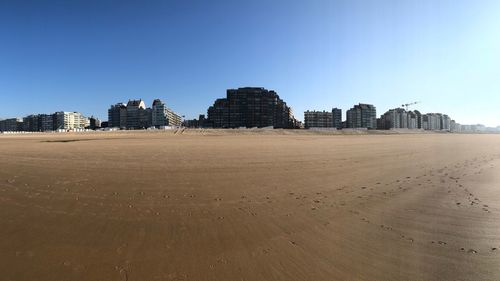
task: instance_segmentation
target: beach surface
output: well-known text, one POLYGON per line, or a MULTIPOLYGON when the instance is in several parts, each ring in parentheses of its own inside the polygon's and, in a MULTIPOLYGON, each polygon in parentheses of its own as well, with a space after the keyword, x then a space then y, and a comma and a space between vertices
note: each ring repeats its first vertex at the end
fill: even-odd
POLYGON ((159 132, 146 131, 13 135, 0 135, 0 279, 16 281, 33 280, 109 280, 113 281, 186 280, 500 280, 500 135, 419 134, 361 135, 330 135, 318 133, 269 132, 265 133, 187 131, 159 132))

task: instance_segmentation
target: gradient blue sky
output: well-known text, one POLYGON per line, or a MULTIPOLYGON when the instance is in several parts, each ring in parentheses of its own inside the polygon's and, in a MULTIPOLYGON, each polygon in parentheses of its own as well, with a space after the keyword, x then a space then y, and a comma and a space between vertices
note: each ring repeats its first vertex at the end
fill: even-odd
POLYGON ((275 90, 294 110, 296 116, 302 120, 305 109, 328 110, 335 106, 346 110, 358 101, 377 105, 378 115, 405 102, 422 101, 416 108, 424 112, 444 112, 461 123, 481 123, 492 126, 500 125, 500 2, 496 0, 276 0, 167 1, 56 0, 0 0, 0 118, 12 117, 63 110, 77 111, 107 119, 107 109, 112 104, 134 98, 142 98, 149 104, 157 97, 163 99, 172 109, 191 118, 205 112, 216 98, 225 96, 225 89, 243 86, 260 86, 275 90))

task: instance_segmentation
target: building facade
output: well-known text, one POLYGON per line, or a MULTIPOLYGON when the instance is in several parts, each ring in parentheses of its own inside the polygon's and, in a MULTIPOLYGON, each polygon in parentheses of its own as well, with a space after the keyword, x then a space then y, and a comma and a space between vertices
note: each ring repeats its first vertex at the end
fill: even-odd
POLYGON ((10 118, 8 119, 0 120, 0 131, 3 132, 21 131, 23 127, 23 119, 21 118, 10 118))
POLYGON ((342 122, 342 110, 338 108, 334 108, 332 109, 333 127, 339 129, 340 129, 343 127, 342 122))
POLYGON ((39 115, 40 121, 41 126, 40 124, 41 131, 45 132, 46 131, 53 131, 55 126, 54 125, 54 115, 52 114, 41 114, 39 115))
POLYGON ((333 128, 333 116, 332 112, 322 111, 306 111, 305 113, 304 111, 304 116, 305 128, 333 128))
POLYGON ((358 128, 377 129, 376 107, 370 104, 362 104, 360 103, 347 111, 347 119, 346 124, 347 128, 358 128))
POLYGON ((439 113, 429 113, 422 116, 422 124, 423 129, 428 130, 440 131, 442 130, 446 131, 450 131, 451 127, 451 118, 447 115, 439 113))
POLYGON ((36 132, 41 131, 41 127, 39 115, 30 115, 23 118, 22 132, 23 131, 36 132))
POLYGON ((182 126, 182 118, 165 105, 166 104, 159 99, 155 99, 153 103, 152 108, 152 126, 158 128, 168 126, 182 126))
POLYGON ((122 103, 118 103, 116 104, 111 106, 108 110, 108 126, 111 127, 121 128, 125 129, 127 125, 127 119, 126 104, 122 103))
POLYGON ((170 109, 159 99, 154 99, 152 108, 147 108, 143 99, 137 100, 129 100, 127 104, 119 103, 111 106, 108 110, 108 126, 112 128, 129 129, 144 129, 152 127, 156 127, 158 128, 166 126, 182 126, 182 120, 181 116, 170 109))
POLYGON ((305 128, 333 128, 342 129, 342 113, 341 109, 333 108, 331 112, 323 111, 308 111, 304 112, 304 124, 305 128))
POLYGON ((420 112, 416 111, 407 111, 402 108, 395 108, 397 109, 392 109, 388 111, 380 117, 379 122, 377 126, 380 129, 421 129, 421 116, 420 112))
POLYGON ((126 128, 129 129, 141 129, 148 128, 148 124, 144 124, 144 121, 147 121, 147 115, 145 119, 145 116, 143 116, 147 114, 145 104, 143 100, 139 99, 140 100, 129 100, 126 106, 126 128), (147 125, 145 126, 142 125, 147 125))
POLYGON ((296 123, 291 108, 287 106, 285 102, 281 100, 275 91, 269 90, 263 88, 245 87, 247 88, 228 89, 226 98, 216 100, 213 106, 209 107, 207 124, 211 124, 213 128, 238 128, 242 127, 247 128, 259 127, 288 128, 293 128, 296 123))
POLYGON ((55 127, 53 128, 56 130, 66 130, 85 129, 89 124, 88 118, 84 117, 81 113, 77 112, 64 112, 60 111, 62 112, 57 112, 53 115, 55 127))

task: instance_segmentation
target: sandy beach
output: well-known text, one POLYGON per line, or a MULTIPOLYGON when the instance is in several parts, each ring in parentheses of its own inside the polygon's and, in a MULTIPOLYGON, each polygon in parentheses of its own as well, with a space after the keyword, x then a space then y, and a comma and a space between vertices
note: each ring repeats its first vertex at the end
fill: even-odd
POLYGON ((124 132, 12 135, 0 135, 0 279, 16 281, 33 280, 114 280, 118 281, 175 280, 453 280, 500 280, 500 135, 417 134, 367 135, 330 135, 318 133, 220 133, 124 132))

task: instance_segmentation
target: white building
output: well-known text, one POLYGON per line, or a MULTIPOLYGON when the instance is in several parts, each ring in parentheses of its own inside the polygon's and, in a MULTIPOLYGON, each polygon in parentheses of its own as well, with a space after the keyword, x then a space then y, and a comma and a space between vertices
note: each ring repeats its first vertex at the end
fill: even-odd
POLYGON ((57 112, 54 114, 55 118, 56 130, 65 130, 84 129, 87 125, 88 127, 88 118, 84 117, 81 113, 77 112, 57 112))
POLYGON ((182 118, 177 114, 167 107, 165 103, 158 99, 155 99, 152 106, 152 126, 159 128, 167 126, 181 126, 182 122, 182 118))

